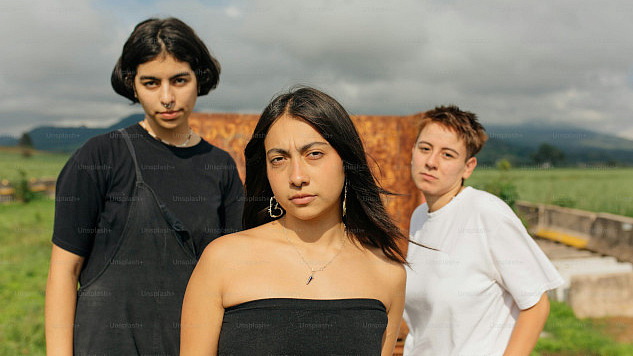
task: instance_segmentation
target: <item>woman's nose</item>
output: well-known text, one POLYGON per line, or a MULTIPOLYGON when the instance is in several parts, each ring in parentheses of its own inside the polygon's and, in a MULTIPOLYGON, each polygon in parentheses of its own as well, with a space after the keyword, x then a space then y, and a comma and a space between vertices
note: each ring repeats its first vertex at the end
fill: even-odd
POLYGON ((299 187, 305 185, 309 182, 309 177, 306 171, 303 163, 299 160, 295 160, 292 165, 292 169, 290 173, 289 182, 293 185, 299 187))
POLYGON ((437 154, 435 153, 433 153, 429 155, 427 160, 426 161, 426 166, 430 168, 437 168, 438 159, 439 159, 437 154))
POLYGON ((174 101, 173 88, 168 84, 164 85, 161 89, 160 96, 160 98, 161 103, 164 107, 172 109, 170 107, 174 101))

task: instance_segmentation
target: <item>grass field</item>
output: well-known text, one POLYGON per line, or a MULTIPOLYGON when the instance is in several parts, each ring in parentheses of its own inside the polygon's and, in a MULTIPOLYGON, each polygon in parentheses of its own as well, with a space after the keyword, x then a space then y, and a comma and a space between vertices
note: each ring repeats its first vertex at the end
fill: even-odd
POLYGON ((35 200, 28 204, 13 203, 8 205, 0 205, 0 355, 44 355, 44 294, 50 256, 54 202, 50 200, 35 200))
MULTIPOLYGON (((45 355, 44 322, 44 294, 49 263, 54 209, 54 201, 42 198, 27 204, 15 203, 0 205, 0 355, 45 355)), ((517 186, 520 199, 535 202, 553 203, 559 201, 581 209, 609 212, 633 216, 633 169, 589 170, 570 169, 540 170, 517 169, 505 173, 517 186)), ((577 320, 568 305, 553 302, 546 328, 547 336, 540 340, 533 355, 633 355, 633 344, 618 343, 604 333, 606 321, 577 320)), ((17 169, 24 169, 28 177, 56 177, 70 155, 52 154, 36 152, 31 158, 23 158, 18 150, 0 149, 0 179, 14 179, 18 176, 17 169)), ((477 170, 472 178, 467 181, 468 185, 482 186, 488 181, 499 177, 499 170, 477 170)))
MULTIPOLYGON (((14 203, 0 206, 0 295, 0 356, 29 355, 45 355, 44 320, 44 296, 50 252, 54 202, 50 200, 35 200, 28 204, 14 203)), ((550 316, 545 329, 548 335, 540 340, 533 355, 633 355, 633 344, 619 344, 603 333, 604 321, 577 320, 568 306, 562 303, 553 302, 550 316)))
MULTIPOLYGON (((44 295, 49 263, 54 212, 54 200, 40 198, 28 204, 15 203, 0 205, 0 355, 45 355, 44 322, 44 295)), ((15 182, 19 179, 19 170, 24 170, 27 178, 57 177, 60 171, 70 155, 35 151, 31 157, 23 157, 19 149, 2 147, 0 151, 0 179, 15 182)))
POLYGON ((67 160, 70 156, 69 154, 51 153, 39 151, 35 151, 31 157, 24 157, 18 148, 8 147, 0 147, 0 180, 8 180, 13 182, 19 178, 19 170, 25 170, 27 178, 56 178, 67 160))
POLYGON ((633 217, 633 168, 612 168, 610 169, 514 169, 505 172, 501 172, 495 169, 476 169, 471 177, 466 181, 466 185, 471 185, 479 188, 484 186, 488 181, 496 179, 501 175, 516 185, 518 191, 519 199, 531 202, 559 205, 598 212, 605 212, 633 217))
POLYGON ((548 355, 565 356, 579 355, 622 356, 633 356, 633 344, 621 343, 614 342, 612 338, 607 335, 606 331, 609 321, 604 319, 595 320, 587 319, 580 320, 575 317, 571 308, 564 303, 551 301, 551 305, 550 314, 544 329, 544 336, 540 338, 532 355, 539 355, 544 356, 548 355))

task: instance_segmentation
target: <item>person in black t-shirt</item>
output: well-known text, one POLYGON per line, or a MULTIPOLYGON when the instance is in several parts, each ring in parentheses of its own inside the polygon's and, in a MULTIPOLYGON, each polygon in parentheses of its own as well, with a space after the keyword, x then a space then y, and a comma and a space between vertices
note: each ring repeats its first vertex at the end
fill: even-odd
POLYGON ((145 113, 144 120, 127 128, 92 138, 72 155, 60 174, 57 184, 52 254, 46 293, 46 335, 48 355, 96 354, 103 355, 178 354, 181 304, 188 279, 206 245, 219 236, 240 230, 244 192, 234 161, 226 152, 209 144, 190 129, 188 120, 198 97, 215 88, 219 79, 220 65, 191 28, 177 18, 145 20, 137 25, 127 41, 112 74, 112 86, 117 93, 142 106, 145 113))

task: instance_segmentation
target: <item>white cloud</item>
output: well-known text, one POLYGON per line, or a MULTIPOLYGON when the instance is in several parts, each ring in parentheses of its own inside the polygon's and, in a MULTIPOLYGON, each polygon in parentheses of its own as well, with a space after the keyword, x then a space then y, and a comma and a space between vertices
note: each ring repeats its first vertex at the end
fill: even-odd
POLYGON ((242 12, 240 8, 234 6, 230 6, 225 9, 225 11, 226 15, 231 18, 236 18, 241 17, 243 13, 242 12))
POLYGON ((587 128, 630 136, 633 131, 633 43, 628 38, 632 30, 633 3, 623 0, 601 3, 586 1, 556 0, 544 3, 499 0, 465 1, 445 1, 383 0, 338 2, 333 0, 295 1, 224 1, 211 4, 195 0, 120 3, 49 0, 45 2, 26 1, 19 3, 4 1, 0 24, 2 48, 12 48, 1 55, 0 90, 0 118, 4 132, 13 133, 24 128, 26 123, 39 124, 44 120, 67 121, 113 120, 136 109, 112 92, 109 83, 110 72, 125 40, 136 23, 150 16, 177 16, 192 26, 221 62, 223 69, 219 88, 198 102, 198 111, 260 112, 274 94, 296 83, 310 84, 328 91, 355 114, 409 114, 425 110, 439 104, 453 103, 478 113, 484 122, 516 122, 534 119, 577 124, 587 128))

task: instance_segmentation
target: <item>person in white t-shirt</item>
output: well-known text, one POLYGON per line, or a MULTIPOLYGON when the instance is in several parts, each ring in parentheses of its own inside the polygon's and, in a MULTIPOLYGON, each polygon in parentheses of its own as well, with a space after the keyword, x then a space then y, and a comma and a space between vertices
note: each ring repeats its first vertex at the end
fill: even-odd
POLYGON ((549 313, 549 303, 546 292, 562 284, 562 277, 532 239, 510 207, 494 195, 464 185, 464 180, 470 176, 477 164, 476 155, 488 139, 484 129, 473 113, 462 111, 456 106, 441 106, 426 113, 422 120, 412 156, 412 177, 417 188, 424 194, 426 201, 415 210, 411 218, 408 254, 407 281, 404 318, 410 330, 405 342, 404 355, 529 355, 536 343, 549 313))

